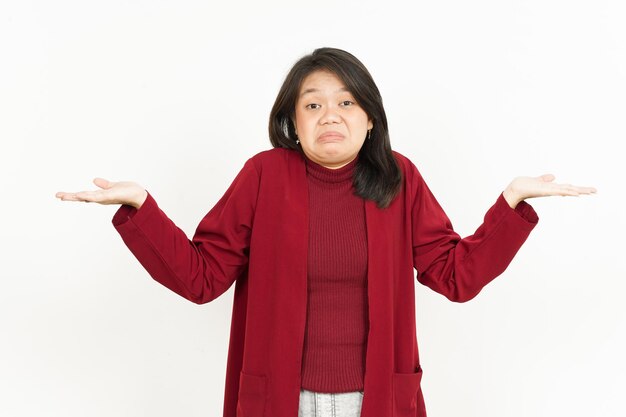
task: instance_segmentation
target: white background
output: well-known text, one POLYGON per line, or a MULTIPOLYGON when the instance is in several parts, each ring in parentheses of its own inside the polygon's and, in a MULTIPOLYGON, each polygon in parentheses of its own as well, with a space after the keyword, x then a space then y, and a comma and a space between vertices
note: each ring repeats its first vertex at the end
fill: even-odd
POLYGON ((191 237, 202 216, 217 202, 247 158, 269 147, 267 117, 284 76, 296 60, 320 45, 348 49, 368 66, 384 97, 393 147, 415 162, 460 234, 471 235, 501 191, 515 176, 554 173, 557 182, 596 186, 598 195, 575 197, 546 197, 527 200, 538 211, 540 222, 506 271, 470 302, 457 305, 416 282, 418 335, 424 377, 422 383, 429 416, 499 417, 626 416, 624 401, 626 361, 624 234, 624 155, 619 150, 626 138, 626 10, 622 1, 494 0, 390 3, 381 1, 251 2, 171 1, 3 1, 0 5, 0 179, 1 183, 0 416, 221 416, 233 288, 212 303, 197 307, 152 280, 123 243, 110 221, 117 207, 58 201, 55 192, 93 190, 93 177, 136 181, 149 190, 169 217, 191 237))

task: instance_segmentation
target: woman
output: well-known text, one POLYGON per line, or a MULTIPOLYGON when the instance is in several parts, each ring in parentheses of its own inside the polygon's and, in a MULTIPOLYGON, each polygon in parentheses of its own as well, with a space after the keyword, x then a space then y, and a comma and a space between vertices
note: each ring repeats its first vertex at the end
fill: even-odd
POLYGON ((554 176, 516 177, 498 197, 475 233, 461 240, 412 161, 391 149, 386 117, 379 91, 365 66, 347 51, 321 47, 298 61, 286 77, 270 114, 269 133, 273 148, 249 158, 221 199, 202 219, 191 241, 159 208, 151 194, 135 182, 111 182, 97 177, 94 182, 101 190, 56 194, 61 200, 121 204, 112 221, 127 246, 156 281, 197 304, 206 303, 221 295, 235 282, 235 290, 225 390, 224 417, 306 417, 311 416, 414 417, 426 415, 420 383, 422 374, 415 329, 414 268, 419 282, 457 302, 466 302, 505 270, 539 219, 525 199, 552 195, 570 196, 597 192, 594 188, 552 183, 554 176))

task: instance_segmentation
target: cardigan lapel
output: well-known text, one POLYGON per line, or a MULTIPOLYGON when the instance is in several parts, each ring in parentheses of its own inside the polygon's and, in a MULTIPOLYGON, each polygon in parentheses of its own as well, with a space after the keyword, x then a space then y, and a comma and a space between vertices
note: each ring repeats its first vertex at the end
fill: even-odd
POLYGON ((365 209, 368 255, 368 270, 367 274, 368 290, 368 306, 369 328, 367 342, 364 396, 361 413, 361 417, 369 417, 384 416, 388 414, 389 406, 387 402, 391 395, 389 380, 392 367, 393 353, 393 328, 388 324, 392 323, 393 287, 390 277, 393 264, 391 254, 392 246, 389 241, 391 232, 389 225, 385 220, 387 213, 386 209, 379 209, 374 201, 365 199, 365 209))

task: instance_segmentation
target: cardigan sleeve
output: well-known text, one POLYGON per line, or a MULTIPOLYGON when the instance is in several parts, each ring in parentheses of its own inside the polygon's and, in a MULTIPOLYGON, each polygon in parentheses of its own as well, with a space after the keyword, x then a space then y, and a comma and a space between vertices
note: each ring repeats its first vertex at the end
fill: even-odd
POLYGON ((509 206, 501 193, 485 215, 483 223, 476 229, 475 233, 464 238, 454 231, 450 220, 415 167, 414 171, 413 186, 414 198, 412 216, 413 259, 418 281, 455 302, 465 302, 475 297, 481 289, 504 271, 538 222, 538 216, 532 206, 525 201, 520 202, 514 209, 509 206))
POLYGON ((252 161, 248 160, 219 201, 201 220, 191 241, 159 207, 150 192, 143 205, 139 209, 123 204, 113 216, 112 222, 124 242, 139 262, 156 281, 185 298, 198 304, 207 303, 224 293, 240 275, 247 271, 250 238, 258 188, 258 173, 252 161))

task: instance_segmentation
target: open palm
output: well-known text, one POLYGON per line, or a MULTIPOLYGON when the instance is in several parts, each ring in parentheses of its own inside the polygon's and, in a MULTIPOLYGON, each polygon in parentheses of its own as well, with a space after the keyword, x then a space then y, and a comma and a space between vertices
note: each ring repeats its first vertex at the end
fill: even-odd
POLYGON ((96 178, 92 181, 102 190, 90 191, 82 191, 73 193, 67 192, 57 192, 55 196, 63 201, 72 201, 93 202, 105 205, 112 204, 126 204, 138 208, 142 205, 148 194, 142 186, 134 182, 128 181, 114 182, 101 178, 96 178))
POLYGON ((524 176, 516 177, 511 183, 508 188, 511 194, 519 201, 529 198, 552 196, 578 196, 582 194, 589 194, 598 192, 594 187, 577 186, 570 184, 560 184, 554 183, 555 176, 551 174, 545 174, 538 177, 532 177, 524 176))

